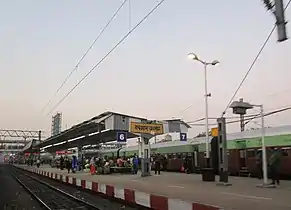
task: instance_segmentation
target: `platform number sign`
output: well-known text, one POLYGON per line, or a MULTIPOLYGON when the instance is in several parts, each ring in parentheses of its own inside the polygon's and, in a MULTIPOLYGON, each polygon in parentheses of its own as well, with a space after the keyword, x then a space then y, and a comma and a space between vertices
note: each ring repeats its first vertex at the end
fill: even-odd
POLYGON ((180 133, 180 141, 187 141, 187 133, 180 133))
POLYGON ((125 132, 117 132, 117 142, 126 142, 127 140, 127 133, 125 132))

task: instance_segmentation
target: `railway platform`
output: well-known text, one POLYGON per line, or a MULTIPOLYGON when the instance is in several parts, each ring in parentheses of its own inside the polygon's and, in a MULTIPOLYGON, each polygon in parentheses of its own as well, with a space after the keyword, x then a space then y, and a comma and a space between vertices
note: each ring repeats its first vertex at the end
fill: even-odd
POLYGON ((32 166, 16 165, 17 167, 59 180, 71 184, 114 197, 145 206, 160 210, 217 210, 221 209, 228 210, 275 210, 291 210, 291 204, 290 200, 291 194, 291 181, 282 181, 281 186, 275 189, 271 188, 258 188, 255 186, 262 181, 253 178, 231 177, 229 179, 232 186, 218 186, 214 183, 201 182, 201 175, 190 174, 170 173, 165 172, 160 175, 155 175, 148 177, 141 177, 138 175, 120 175, 116 174, 108 175, 91 175, 87 172, 78 172, 74 174, 68 174, 67 171, 54 168, 47 166, 43 166, 38 169, 32 166))

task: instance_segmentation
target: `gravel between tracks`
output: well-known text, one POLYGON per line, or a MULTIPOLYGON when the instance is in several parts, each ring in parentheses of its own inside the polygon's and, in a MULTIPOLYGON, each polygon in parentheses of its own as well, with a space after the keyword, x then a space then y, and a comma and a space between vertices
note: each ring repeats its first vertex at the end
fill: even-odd
MULTIPOLYGON (((27 172, 24 173, 28 173, 31 176, 39 179, 57 188, 74 196, 78 198, 86 201, 94 205, 100 209, 101 210, 149 210, 149 208, 143 207, 134 207, 127 205, 122 204, 112 200, 110 200, 100 196, 96 193, 90 192, 86 190, 80 189, 77 188, 69 185, 64 184, 46 177, 27 172)), ((17 169, 21 171, 23 170, 19 169, 17 169)))
POLYGON ((41 210, 42 206, 37 202, 39 201, 34 200, 28 192, 13 178, 12 174, 13 170, 11 170, 11 166, 10 165, 0 164, 0 209, 7 210, 17 209, 20 210, 41 210))

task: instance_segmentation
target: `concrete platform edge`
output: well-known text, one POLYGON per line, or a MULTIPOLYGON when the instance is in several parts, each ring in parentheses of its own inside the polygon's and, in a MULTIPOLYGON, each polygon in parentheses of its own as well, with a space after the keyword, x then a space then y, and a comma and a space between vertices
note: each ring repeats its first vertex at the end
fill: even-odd
POLYGON ((108 197, 114 198, 126 201, 126 202, 136 204, 158 210, 176 210, 180 209, 187 210, 223 210, 223 208, 206 204, 189 202, 157 195, 140 192, 132 189, 122 188, 115 186, 84 180, 51 172, 48 172, 44 170, 33 168, 28 169, 23 167, 15 166, 15 167, 47 177, 53 179, 85 189, 90 190, 94 192, 103 194, 108 197))

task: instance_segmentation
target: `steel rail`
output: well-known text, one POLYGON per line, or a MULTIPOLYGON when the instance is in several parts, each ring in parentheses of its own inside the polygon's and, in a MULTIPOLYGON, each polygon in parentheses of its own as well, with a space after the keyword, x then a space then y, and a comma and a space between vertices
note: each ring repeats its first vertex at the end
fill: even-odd
MULTIPOLYGON (((40 184, 45 186, 62 195, 75 201, 76 202, 78 202, 85 207, 86 207, 93 210, 101 210, 94 205, 85 201, 70 194, 49 184, 48 183, 38 179, 23 172, 21 172, 19 173, 27 177, 32 180, 37 182, 40 184)), ((48 210, 52 210, 49 206, 48 204, 47 204, 34 193, 30 188, 25 185, 23 181, 16 177, 18 176, 13 175, 13 176, 28 192, 42 205, 48 210)))

